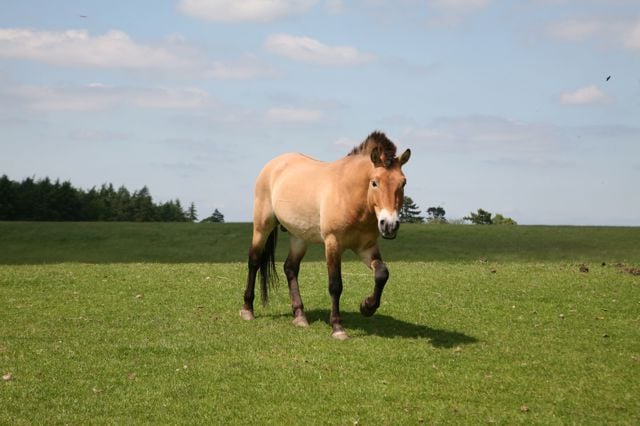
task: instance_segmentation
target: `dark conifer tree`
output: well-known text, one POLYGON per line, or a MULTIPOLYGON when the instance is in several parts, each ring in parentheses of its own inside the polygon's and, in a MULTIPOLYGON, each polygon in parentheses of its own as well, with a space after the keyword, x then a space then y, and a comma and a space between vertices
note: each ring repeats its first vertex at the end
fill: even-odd
POLYGON ((187 216, 188 220, 193 222, 197 221, 197 211, 194 203, 192 202, 187 212, 187 216))
POLYGON ((400 222, 405 223, 423 223, 423 218, 420 214, 420 209, 409 196, 404 196, 404 200, 403 205, 400 210, 399 216, 400 222))
POLYGON ((196 217, 195 205, 188 211, 184 211, 179 200, 171 201, 158 205, 154 203, 148 188, 145 186, 132 194, 123 185, 116 191, 112 184, 103 184, 99 190, 94 187, 87 191, 75 188, 69 181, 61 182, 57 179, 53 184, 49 178, 37 180, 31 177, 25 179, 21 182, 14 182, 4 175, 0 179, 0 220, 81 221, 186 221, 196 217))
POLYGON ((211 216, 208 217, 202 220, 202 222, 219 223, 224 223, 224 215, 216 208, 211 216))

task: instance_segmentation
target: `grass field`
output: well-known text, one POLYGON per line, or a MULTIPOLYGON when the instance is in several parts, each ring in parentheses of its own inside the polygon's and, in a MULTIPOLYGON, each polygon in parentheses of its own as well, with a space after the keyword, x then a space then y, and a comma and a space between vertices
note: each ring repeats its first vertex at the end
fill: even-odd
MULTIPOLYGON (((0 223, 0 374, 0 424, 152 424, 156 423, 249 424, 440 424, 444 423, 639 424, 640 416, 640 277, 633 274, 640 265, 640 228, 404 226, 396 240, 382 244, 391 274, 378 314, 368 319, 360 316, 357 306, 373 285, 371 274, 352 255, 344 266, 343 321, 352 339, 342 342, 330 338, 326 269, 319 248, 311 251, 300 272, 301 289, 311 327, 303 330, 292 326, 285 282, 273 296, 270 306, 256 308, 256 320, 248 323, 239 319, 250 225, 242 224, 4 223, 0 223)), ((281 233, 279 261, 284 259, 287 236, 281 233)))

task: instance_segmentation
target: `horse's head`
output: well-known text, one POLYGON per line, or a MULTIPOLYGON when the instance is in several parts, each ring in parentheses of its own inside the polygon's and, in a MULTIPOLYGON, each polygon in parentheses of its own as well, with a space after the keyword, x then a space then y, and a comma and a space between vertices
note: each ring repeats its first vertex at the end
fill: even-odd
POLYGON ((410 159, 411 152, 408 148, 399 158, 388 159, 381 155, 377 148, 374 148, 371 153, 371 160, 374 166, 370 177, 368 198, 370 206, 374 209, 377 220, 377 226, 382 237, 388 239, 392 239, 396 237, 400 225, 399 212, 402 206, 404 198, 404 187, 406 183, 406 179, 400 167, 410 159))

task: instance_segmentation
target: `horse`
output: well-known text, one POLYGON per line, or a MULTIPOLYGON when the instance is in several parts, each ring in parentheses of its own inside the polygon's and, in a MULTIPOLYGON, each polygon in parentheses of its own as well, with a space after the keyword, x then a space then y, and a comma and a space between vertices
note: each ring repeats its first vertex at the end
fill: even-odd
POLYGON ((343 288, 341 272, 341 257, 345 250, 353 250, 374 273, 374 288, 372 294, 364 298, 360 306, 361 315, 372 316, 379 307, 382 293, 390 273, 383 262, 377 240, 379 235, 386 239, 395 239, 400 226, 399 211, 403 203, 406 180, 401 168, 410 158, 411 152, 408 148, 400 157, 396 156, 396 146, 381 132, 375 131, 344 157, 334 162, 323 162, 299 153, 288 153, 275 158, 266 164, 257 177, 255 185, 252 240, 248 257, 248 272, 241 316, 244 320, 254 320, 254 294, 256 277, 260 272, 261 298, 264 306, 268 301, 269 289, 277 278, 275 264, 275 251, 279 227, 290 234, 289 252, 284 264, 284 272, 287 279, 293 314, 293 324, 302 327, 309 327, 300 293, 298 279, 299 268, 309 243, 324 243, 328 275, 328 288, 332 303, 329 321, 332 328, 331 336, 339 340, 349 338, 341 322, 339 302, 343 288))

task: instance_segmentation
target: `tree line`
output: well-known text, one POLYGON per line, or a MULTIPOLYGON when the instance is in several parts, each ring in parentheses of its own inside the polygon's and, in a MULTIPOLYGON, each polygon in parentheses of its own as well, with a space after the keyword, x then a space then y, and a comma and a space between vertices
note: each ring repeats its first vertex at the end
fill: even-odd
MULTIPOLYGON (((445 224, 450 223, 446 217, 446 211, 441 206, 433 207, 429 207, 426 211, 426 215, 423 216, 420 209, 410 197, 404 195, 404 201, 399 213, 400 221, 404 223, 436 223, 445 224)), ((501 214, 497 213, 493 215, 489 212, 479 208, 476 212, 472 212, 461 220, 468 221, 473 224, 486 225, 517 225, 516 221, 501 214)))
MULTIPOLYGON (((188 222, 197 220, 197 213, 194 202, 185 210, 178 199, 155 204, 147 187, 131 192, 123 185, 116 190, 112 184, 104 184, 99 188, 94 187, 89 190, 77 189, 68 181, 61 182, 57 180, 53 183, 48 177, 40 180, 29 177, 20 182, 14 181, 3 175, 0 179, 0 220, 47 221, 114 221, 147 222, 155 221, 164 222, 188 222)), ((224 216, 216 209, 213 215, 203 221, 224 222, 224 216)))
MULTIPOLYGON (((99 188, 94 187, 88 190, 76 188, 68 181, 61 182, 57 179, 54 183, 47 177, 43 179, 27 178, 20 182, 9 179, 5 174, 0 179, 0 220, 45 221, 94 221, 163 222, 194 222, 198 220, 197 210, 193 202, 186 210, 182 206, 180 200, 176 199, 161 203, 155 203, 147 187, 131 192, 123 185, 116 190, 112 184, 104 184, 99 188)), ((406 196, 399 215, 402 223, 449 223, 444 209, 440 206, 428 208, 423 216, 420 209, 410 197, 406 196)), ((517 224, 514 220, 497 213, 493 215, 481 208, 462 219, 475 224, 517 224)), ((212 215, 200 221, 207 222, 220 223, 224 222, 224 215, 216 208, 212 215)))

